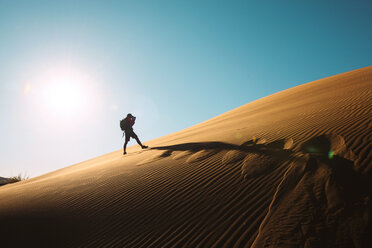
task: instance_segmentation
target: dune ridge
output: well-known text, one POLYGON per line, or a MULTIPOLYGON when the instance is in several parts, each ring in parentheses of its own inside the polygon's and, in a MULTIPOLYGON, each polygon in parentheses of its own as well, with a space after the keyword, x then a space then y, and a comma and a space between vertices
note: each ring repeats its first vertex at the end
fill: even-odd
POLYGON ((122 156, 121 150, 50 173, 11 185, 0 186, 0 219, 3 244, 17 246, 36 244, 40 247, 367 247, 371 246, 371 185, 372 180, 371 126, 372 66, 298 86, 252 102, 192 127, 148 142, 150 149, 141 150, 136 146, 129 147, 127 156, 122 156))

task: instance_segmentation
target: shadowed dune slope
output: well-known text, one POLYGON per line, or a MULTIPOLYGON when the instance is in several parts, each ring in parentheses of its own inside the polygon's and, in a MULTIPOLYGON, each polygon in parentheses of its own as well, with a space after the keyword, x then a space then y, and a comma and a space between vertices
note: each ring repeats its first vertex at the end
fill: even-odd
POLYGON ((122 156, 121 150, 41 176, 10 185, 0 186, 0 230, 2 247, 225 247, 372 247, 371 209, 372 169, 371 137, 372 67, 367 67, 309 83, 280 92, 245 105, 190 128, 147 142, 151 149, 141 150, 136 146, 129 147, 127 156, 122 156))

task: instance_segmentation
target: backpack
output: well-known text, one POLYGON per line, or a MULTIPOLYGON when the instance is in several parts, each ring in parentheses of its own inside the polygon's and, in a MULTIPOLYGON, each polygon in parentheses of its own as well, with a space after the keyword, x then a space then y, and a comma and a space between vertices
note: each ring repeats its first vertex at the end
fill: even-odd
POLYGON ((127 123, 126 119, 122 119, 120 122, 120 127, 122 131, 124 131, 128 129, 128 121, 127 123))

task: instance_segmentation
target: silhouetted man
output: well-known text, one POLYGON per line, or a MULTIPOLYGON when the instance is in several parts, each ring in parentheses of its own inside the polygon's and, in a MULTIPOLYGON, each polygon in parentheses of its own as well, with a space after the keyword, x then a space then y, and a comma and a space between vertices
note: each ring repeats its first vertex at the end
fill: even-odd
POLYGON ((126 148, 128 141, 129 143, 130 138, 134 138, 137 142, 142 148, 143 149, 148 148, 148 146, 143 145, 136 134, 135 134, 133 130, 133 126, 135 122, 136 117, 129 113, 126 118, 122 119, 120 123, 121 130, 124 131, 125 137, 124 148, 123 146, 124 151, 123 153, 125 156, 126 152, 126 148))

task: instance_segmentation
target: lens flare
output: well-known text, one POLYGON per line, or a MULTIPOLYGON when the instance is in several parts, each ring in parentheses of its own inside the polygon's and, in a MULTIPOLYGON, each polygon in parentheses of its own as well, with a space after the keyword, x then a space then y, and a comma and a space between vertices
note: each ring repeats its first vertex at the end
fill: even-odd
POLYGON ((237 139, 241 139, 242 138, 242 134, 238 132, 238 133, 235 134, 235 138, 237 139))
POLYGON ((330 150, 328 154, 328 158, 331 159, 334 157, 334 151, 330 150))

